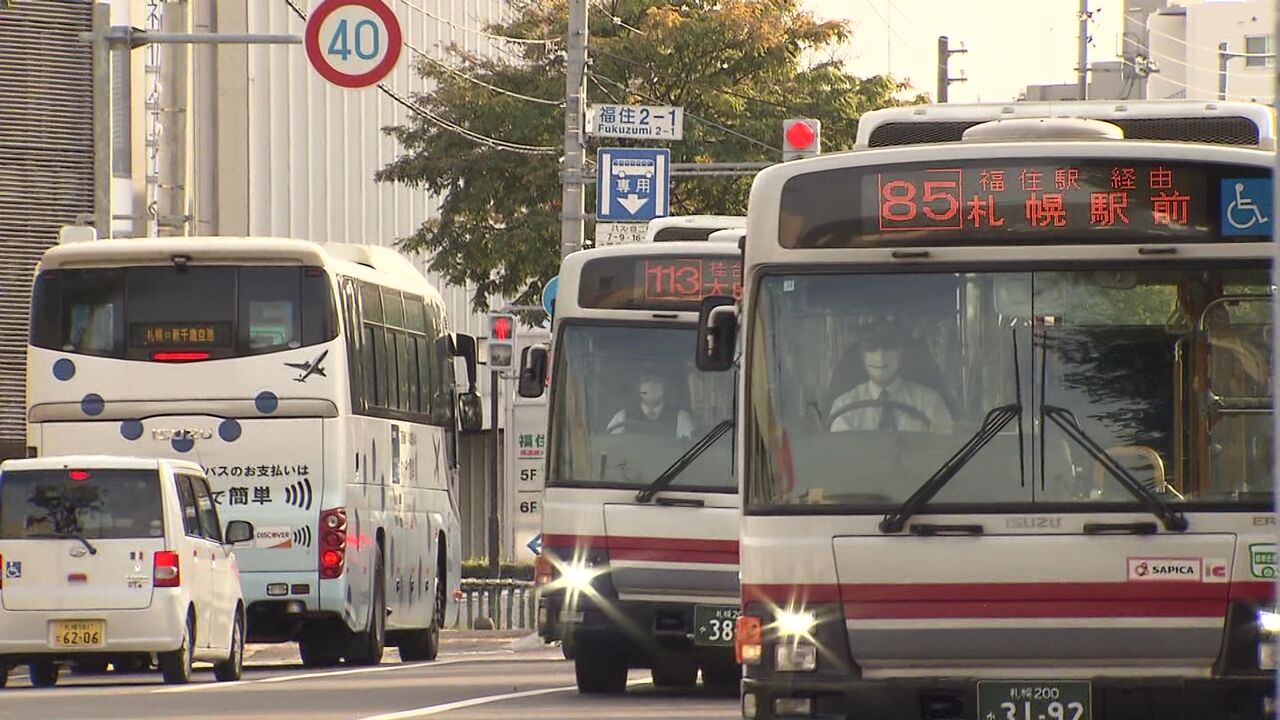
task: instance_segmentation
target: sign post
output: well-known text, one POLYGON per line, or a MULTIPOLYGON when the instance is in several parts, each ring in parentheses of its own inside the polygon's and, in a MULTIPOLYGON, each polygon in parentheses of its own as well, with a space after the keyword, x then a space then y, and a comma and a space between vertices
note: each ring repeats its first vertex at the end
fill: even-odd
POLYGON ((399 58, 403 43, 401 27, 393 11, 381 0, 325 0, 309 15, 304 32, 304 44, 309 61, 319 74, 333 84, 350 89, 362 88, 378 84, 393 70, 399 58))

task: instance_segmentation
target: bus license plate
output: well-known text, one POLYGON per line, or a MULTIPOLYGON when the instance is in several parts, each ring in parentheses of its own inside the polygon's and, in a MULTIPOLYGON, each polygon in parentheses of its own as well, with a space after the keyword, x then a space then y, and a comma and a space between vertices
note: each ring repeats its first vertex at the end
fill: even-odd
POLYGON ((989 682, 983 681, 978 683, 978 717, 1002 720, 1091 720, 1091 692, 1090 683, 1086 681, 1033 681, 989 682))
POLYGON ((736 621, 740 613, 740 609, 735 606, 724 606, 696 605, 694 614, 695 626, 694 641, 696 645, 727 646, 733 644, 736 621))
POLYGON ((51 645, 55 648, 80 648, 103 647, 105 643, 105 622, 101 620, 78 620, 74 621, 52 621, 51 626, 51 645))

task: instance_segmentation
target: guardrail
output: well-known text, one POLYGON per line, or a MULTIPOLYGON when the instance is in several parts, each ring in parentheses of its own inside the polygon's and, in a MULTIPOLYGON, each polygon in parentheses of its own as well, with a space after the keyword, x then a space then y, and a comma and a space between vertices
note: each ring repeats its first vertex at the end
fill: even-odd
POLYGON ((459 614, 459 624, 465 629, 475 629, 478 620, 486 618, 492 622, 492 629, 498 630, 511 629, 532 629, 535 625, 536 604, 534 582, 508 579, 475 579, 467 578, 461 580, 461 610, 459 614))

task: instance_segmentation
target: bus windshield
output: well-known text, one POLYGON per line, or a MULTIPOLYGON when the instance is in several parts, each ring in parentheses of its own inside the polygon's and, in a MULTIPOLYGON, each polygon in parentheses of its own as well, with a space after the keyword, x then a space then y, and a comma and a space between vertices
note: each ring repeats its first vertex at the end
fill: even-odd
POLYGON ((322 269, 291 266, 148 266, 45 271, 37 278, 34 294, 31 344, 43 348, 90 355, 144 360, 162 358, 165 351, 187 351, 209 358, 237 357, 286 350, 328 341, 337 336, 336 317, 327 274, 322 269))
MULTIPOLYGON (((693 366, 690 353, 695 335, 693 328, 650 326, 569 324, 564 327, 555 358, 549 484, 642 488, 651 482, 714 426, 733 417, 733 379, 729 373, 702 373, 693 366)), ((732 441, 722 438, 699 456, 667 487, 671 488, 736 492, 732 469, 732 441)))
POLYGON ((1105 504, 1137 505, 1138 500, 1107 468, 1109 455, 1137 480, 1169 503, 1254 507, 1271 502, 1270 329, 1272 290, 1267 267, 1238 263, 1195 267, 1110 267, 1023 272, 846 273, 771 275, 762 278, 754 306, 747 362, 750 399, 745 492, 748 510, 788 504, 801 512, 862 506, 879 511, 902 502, 974 436, 992 410, 1006 406, 1021 409, 950 481, 928 506, 999 508, 1034 504, 1099 509, 1105 504))

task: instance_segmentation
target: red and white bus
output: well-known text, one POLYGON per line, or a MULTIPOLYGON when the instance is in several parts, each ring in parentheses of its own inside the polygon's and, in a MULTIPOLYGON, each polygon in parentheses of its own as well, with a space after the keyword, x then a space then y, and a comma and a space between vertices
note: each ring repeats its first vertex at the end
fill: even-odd
MULTIPOLYGON (((705 295, 735 292, 741 284, 741 256, 736 243, 698 241, 633 244, 575 252, 563 261, 553 334, 548 460, 542 512, 542 553, 537 562, 539 632, 546 640, 560 640, 575 663, 578 688, 584 693, 616 693, 625 690, 629 667, 651 668, 655 685, 671 687, 694 685, 700 669, 705 684, 736 686, 741 676, 731 648, 738 607, 738 495, 732 467, 733 386, 730 374, 698 372, 690 356, 699 303, 705 295)), ((543 393, 548 354, 545 348, 530 351, 522 364, 521 393, 530 397, 543 393)))
POLYGON ((736 469, 742 485, 740 658, 745 666, 741 707, 745 718, 816 717, 999 720, 1185 720, 1271 717, 1275 663, 1273 466, 1271 360, 1274 121, 1268 107, 1240 104, 1074 104, 906 108, 869 113, 860 120, 861 149, 773 166, 757 175, 749 200, 742 300, 707 298, 700 315, 698 364, 707 371, 740 366, 736 469))

